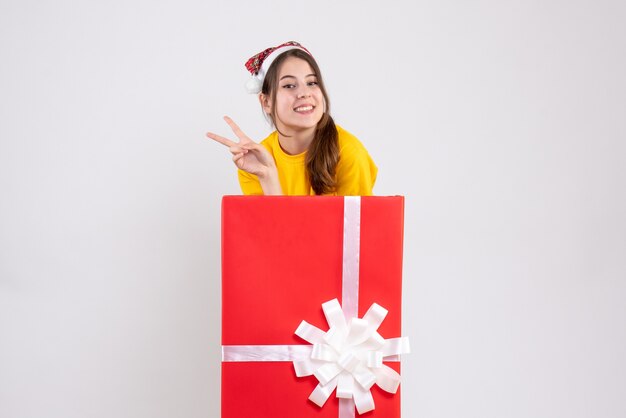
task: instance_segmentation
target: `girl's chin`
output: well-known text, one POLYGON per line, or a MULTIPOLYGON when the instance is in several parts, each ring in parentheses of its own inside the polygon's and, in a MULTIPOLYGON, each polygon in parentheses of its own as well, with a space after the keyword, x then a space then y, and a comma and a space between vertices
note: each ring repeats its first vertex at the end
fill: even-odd
POLYGON ((321 117, 317 118, 309 118, 301 120, 289 121, 292 123, 281 123, 279 127, 281 127, 280 131, 298 132, 311 129, 316 129, 317 125, 321 119, 321 117))

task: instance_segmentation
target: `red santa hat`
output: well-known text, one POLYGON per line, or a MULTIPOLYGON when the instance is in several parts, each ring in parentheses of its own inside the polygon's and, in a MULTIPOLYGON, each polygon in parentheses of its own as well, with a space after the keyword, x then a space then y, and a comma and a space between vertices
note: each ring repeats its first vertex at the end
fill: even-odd
POLYGON ((246 68, 250 72, 252 76, 246 84, 246 90, 252 94, 257 94, 261 92, 262 87, 267 71, 275 59, 281 54, 293 49, 300 49, 311 55, 307 49, 297 42, 293 41, 289 41, 278 46, 268 48, 250 58, 245 64, 246 68))

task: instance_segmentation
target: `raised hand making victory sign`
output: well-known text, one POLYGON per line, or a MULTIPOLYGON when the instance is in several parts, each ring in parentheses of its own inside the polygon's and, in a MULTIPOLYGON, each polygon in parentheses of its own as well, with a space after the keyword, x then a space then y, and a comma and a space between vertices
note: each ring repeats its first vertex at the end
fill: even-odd
POLYGON ((265 194, 282 194, 278 180, 276 166, 274 159, 266 148, 251 140, 230 117, 225 116, 224 119, 231 128, 235 135, 239 138, 239 142, 237 143, 216 134, 209 132, 205 135, 210 138, 228 147, 233 156, 233 161, 239 169, 256 176, 259 180, 265 194))

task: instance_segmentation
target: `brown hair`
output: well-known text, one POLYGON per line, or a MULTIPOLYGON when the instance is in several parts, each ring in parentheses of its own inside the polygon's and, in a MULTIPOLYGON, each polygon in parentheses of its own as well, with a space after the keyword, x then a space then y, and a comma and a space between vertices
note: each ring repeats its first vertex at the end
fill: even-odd
MULTIPOLYGON (((324 85, 319 67, 311 55, 299 49, 294 49, 283 53, 276 58, 268 70, 264 80, 261 92, 268 97, 270 97, 271 103, 275 103, 277 93, 279 70, 283 62, 290 57, 295 57, 305 60, 311 67, 316 75, 318 84, 325 102, 325 107, 323 115, 317 125, 313 139, 306 154, 306 171, 312 188, 316 195, 332 193, 336 187, 336 169, 339 158, 338 135, 337 129, 333 120, 329 113, 330 105, 329 99, 324 85)), ((277 117, 275 105, 269 115, 274 126, 278 129, 276 122, 277 117)))

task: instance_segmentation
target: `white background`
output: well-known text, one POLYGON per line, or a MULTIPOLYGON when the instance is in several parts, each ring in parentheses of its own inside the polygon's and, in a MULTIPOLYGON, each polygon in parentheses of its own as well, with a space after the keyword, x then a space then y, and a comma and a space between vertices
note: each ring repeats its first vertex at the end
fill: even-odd
POLYGON ((403 359, 403 417, 513 417, 626 417, 626 80, 626 4, 622 1, 486 1, 388 2, 358 1, 277 2, 207 1, 84 1, 0 0, 0 418, 156 417, 219 417, 220 271, 220 196, 240 193, 228 150, 202 137, 207 129, 231 136, 221 116, 230 114, 252 138, 262 139, 269 131, 255 97, 244 93, 246 59, 266 47, 296 39, 312 50, 324 72, 336 121, 362 140, 380 168, 376 195, 406 195, 403 334, 411 337, 413 353, 403 359))

